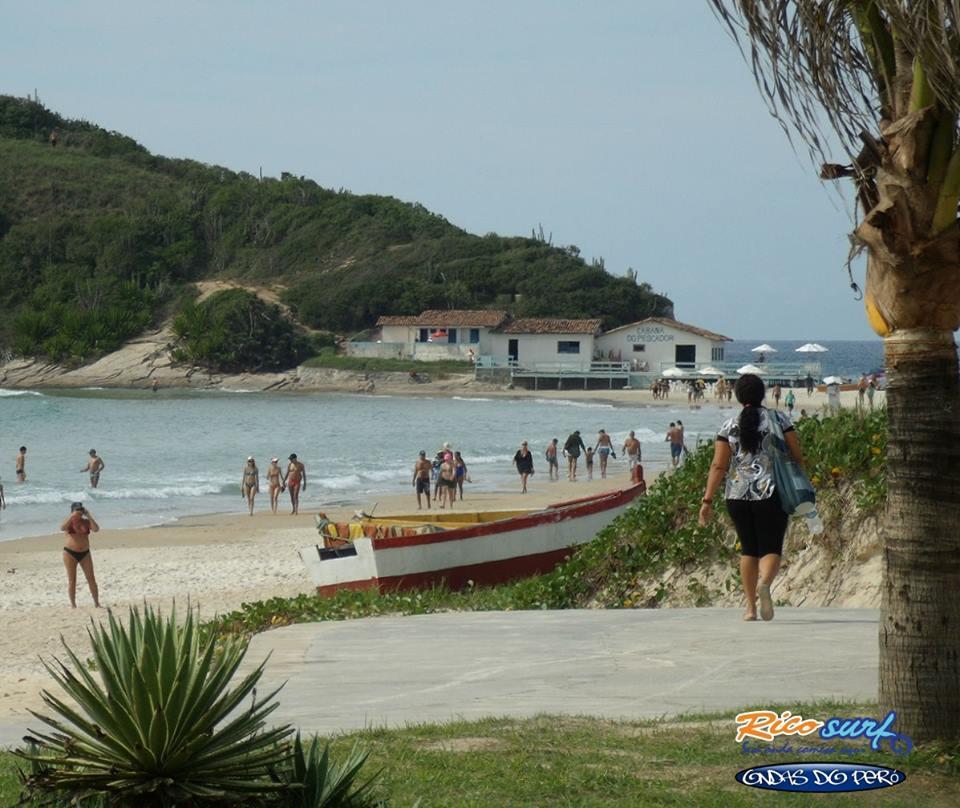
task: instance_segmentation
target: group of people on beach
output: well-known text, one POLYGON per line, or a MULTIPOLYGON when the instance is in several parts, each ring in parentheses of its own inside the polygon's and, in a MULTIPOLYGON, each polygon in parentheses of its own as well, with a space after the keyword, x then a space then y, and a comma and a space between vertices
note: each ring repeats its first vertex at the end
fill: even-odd
MULTIPOLYGON (((586 475, 588 480, 592 480, 595 460, 598 459, 601 478, 606 479, 609 459, 616 459, 613 441, 609 434, 602 427, 593 446, 587 446, 583 441, 580 430, 574 430, 567 438, 561 448, 558 438, 552 438, 544 451, 549 480, 560 480, 560 456, 567 459, 567 480, 576 481, 580 457, 583 456, 586 475)), ((530 450, 528 441, 523 441, 514 456, 513 463, 521 479, 521 493, 528 493, 527 485, 529 477, 534 474, 533 454, 530 450)), ((629 471, 632 476, 641 459, 641 447, 634 431, 630 431, 628 437, 621 448, 621 452, 627 461, 629 471)))
POLYGON ((421 450, 414 466, 412 483, 416 493, 418 510, 422 509, 425 498, 427 510, 431 508, 431 486, 433 490, 433 498, 440 508, 453 508, 459 494, 461 502, 464 498, 464 483, 471 481, 461 452, 452 448, 449 442, 445 442, 432 459, 428 459, 426 450, 421 450))
MULTIPOLYGON (((292 507, 291 515, 299 514, 299 496, 306 488, 307 479, 305 466, 295 452, 289 455, 286 470, 281 470, 279 457, 272 457, 266 472, 272 514, 277 514, 280 496, 285 490, 289 492, 292 507)), ((256 496, 259 492, 259 469, 253 456, 248 456, 243 470, 241 482, 241 493, 247 503, 249 515, 253 515, 256 496)))

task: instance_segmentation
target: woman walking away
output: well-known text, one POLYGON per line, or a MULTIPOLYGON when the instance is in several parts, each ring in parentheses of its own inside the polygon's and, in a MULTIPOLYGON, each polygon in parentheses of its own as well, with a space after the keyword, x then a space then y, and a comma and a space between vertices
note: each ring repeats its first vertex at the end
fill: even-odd
POLYGON ((773 457, 762 443, 770 430, 770 418, 778 418, 790 454, 802 466, 803 460, 797 435, 788 416, 781 412, 764 408, 762 404, 765 392, 762 380, 754 374, 744 374, 735 384, 734 393, 743 407, 739 415, 724 422, 718 432, 713 459, 699 515, 699 524, 706 525, 713 516, 713 498, 726 476, 725 495, 727 510, 734 524, 741 547, 740 569, 747 606, 743 620, 757 620, 757 596, 762 620, 772 620, 774 612, 770 589, 779 570, 788 517, 782 508, 773 477, 773 457))
POLYGON ((513 461, 521 478, 522 486, 522 493, 527 493, 527 483, 528 477, 534 473, 533 464, 533 457, 528 448, 528 443, 523 441, 519 450, 515 454, 513 461))
POLYGON ((254 458, 251 456, 247 458, 246 465, 243 472, 241 486, 241 495, 246 498, 248 505, 249 515, 253 516, 255 495, 259 492, 259 473, 254 458))
POLYGON ((92 516, 79 501, 71 504, 71 514, 60 526, 66 537, 62 556, 68 579, 68 596, 72 607, 76 609, 76 583, 78 566, 83 570, 95 607, 100 607, 98 588, 94 573, 92 558, 90 551, 89 533, 99 531, 99 526, 92 516))

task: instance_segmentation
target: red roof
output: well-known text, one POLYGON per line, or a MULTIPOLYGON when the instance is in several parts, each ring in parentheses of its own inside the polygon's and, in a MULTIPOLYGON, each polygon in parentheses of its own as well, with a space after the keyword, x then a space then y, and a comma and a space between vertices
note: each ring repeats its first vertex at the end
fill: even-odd
POLYGON ((506 312, 499 310, 428 310, 414 316, 383 316, 378 319, 376 326, 459 327, 484 327, 494 328, 500 325, 507 317, 506 312))
POLYGON ((511 321, 499 329, 502 333, 519 334, 595 334, 599 331, 601 324, 601 319, 581 319, 577 320, 567 319, 533 318, 524 318, 511 321))
POLYGON ((705 329, 683 323, 672 319, 661 317, 651 317, 640 321, 622 326, 603 333, 608 334, 650 323, 654 323, 695 334, 712 341, 732 341, 732 338, 727 337, 705 329))

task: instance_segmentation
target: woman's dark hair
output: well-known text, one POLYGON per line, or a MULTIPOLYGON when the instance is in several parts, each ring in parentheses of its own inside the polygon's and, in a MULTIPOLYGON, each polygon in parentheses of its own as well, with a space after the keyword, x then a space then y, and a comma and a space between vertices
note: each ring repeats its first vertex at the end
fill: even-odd
POLYGON ((741 412, 738 422, 739 428, 739 442, 744 451, 754 455, 760 447, 759 425, 760 421, 760 408, 765 395, 765 386, 759 376, 752 374, 743 374, 735 383, 734 392, 738 401, 745 406, 741 412))

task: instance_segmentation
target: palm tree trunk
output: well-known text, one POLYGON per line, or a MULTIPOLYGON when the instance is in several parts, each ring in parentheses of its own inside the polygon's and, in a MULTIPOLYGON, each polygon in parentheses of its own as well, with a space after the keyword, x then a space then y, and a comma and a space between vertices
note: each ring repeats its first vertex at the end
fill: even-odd
POLYGON ((957 739, 960 710, 960 382, 953 331, 941 329, 899 329, 885 337, 886 364, 890 374, 887 395, 889 427, 888 452, 888 502, 885 529, 885 570, 880 623, 880 700, 882 709, 897 711, 897 728, 915 741, 957 739))

